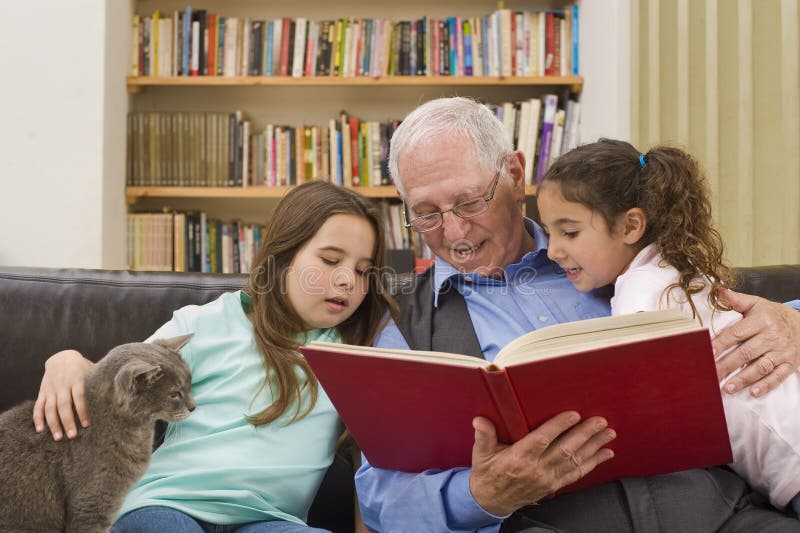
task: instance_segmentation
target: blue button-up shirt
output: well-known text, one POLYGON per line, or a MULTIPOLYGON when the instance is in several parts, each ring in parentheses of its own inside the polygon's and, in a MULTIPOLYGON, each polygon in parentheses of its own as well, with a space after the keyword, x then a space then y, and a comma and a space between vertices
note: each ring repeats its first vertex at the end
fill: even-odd
MULTIPOLYGON (((547 236, 535 222, 525 218, 526 231, 535 238, 536 248, 524 255, 520 262, 506 266, 504 280, 484 277, 474 273, 462 273, 442 259, 436 258, 434 276, 434 307, 440 290, 447 281, 464 297, 473 326, 485 358, 491 362, 501 348, 520 335, 552 324, 610 315, 610 308, 607 296, 597 292, 582 293, 576 290, 561 269, 547 258, 547 236)), ((503 518, 486 513, 475 501, 469 489, 470 468, 462 468, 413 474, 374 468, 365 461, 355 477, 363 518, 370 528, 380 531, 497 531, 503 518)), ((379 347, 408 349, 408 345, 394 322, 390 322, 374 344, 379 347)))

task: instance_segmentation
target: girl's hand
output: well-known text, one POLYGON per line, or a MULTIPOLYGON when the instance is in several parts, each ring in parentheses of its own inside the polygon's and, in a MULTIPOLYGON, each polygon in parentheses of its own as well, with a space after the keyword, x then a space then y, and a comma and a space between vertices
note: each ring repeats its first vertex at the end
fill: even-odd
POLYGON ((94 363, 86 359, 78 352, 74 350, 64 350, 53 355, 45 362, 45 373, 42 379, 38 396, 33 408, 33 419, 35 427, 37 433, 43 433, 45 420, 55 441, 60 441, 63 437, 63 431, 66 430, 67 437, 71 439, 77 437, 77 431, 73 407, 77 413, 83 427, 89 427, 89 421, 84 394, 84 379, 94 365, 94 363))
POLYGON ((800 312, 785 305, 772 302, 759 297, 742 294, 726 289, 723 294, 726 301, 732 305, 733 309, 743 314, 744 318, 721 332, 713 341, 714 354, 719 354, 732 347, 737 347, 717 361, 717 372, 720 380, 743 365, 747 365, 742 371, 730 379, 724 388, 726 392, 733 393, 751 385, 750 394, 755 397, 759 397, 778 386, 781 382, 800 366, 800 312))

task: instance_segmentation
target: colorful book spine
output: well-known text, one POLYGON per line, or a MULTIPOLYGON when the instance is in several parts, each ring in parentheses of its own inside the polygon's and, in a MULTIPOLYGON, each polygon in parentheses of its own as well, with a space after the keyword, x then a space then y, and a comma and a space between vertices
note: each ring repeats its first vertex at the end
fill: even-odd
POLYGON ((463 24, 464 46, 464 75, 469 76, 473 76, 472 40, 472 32, 470 20, 465 20, 463 24))
POLYGON ((269 21, 267 27, 266 50, 265 54, 265 58, 264 75, 269 76, 273 75, 273 44, 274 28, 275 26, 274 21, 269 21))
POLYGON ((558 96, 551 94, 543 96, 544 101, 543 122, 540 137, 540 151, 536 177, 537 184, 539 184, 544 174, 549 166, 550 152, 554 125, 558 102, 558 96))
POLYGON ((571 28, 572 64, 572 73, 574 76, 578 76, 580 71, 579 68, 579 6, 577 3, 572 5, 571 14, 572 19, 571 22, 571 28))

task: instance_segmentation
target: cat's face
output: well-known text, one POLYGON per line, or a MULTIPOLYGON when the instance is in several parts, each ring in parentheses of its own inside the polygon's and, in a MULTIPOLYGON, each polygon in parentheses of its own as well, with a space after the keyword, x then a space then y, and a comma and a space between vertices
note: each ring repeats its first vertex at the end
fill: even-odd
POLYGON ((185 344, 191 336, 186 336, 163 340, 158 340, 152 343, 133 343, 120 346, 111 351, 126 361, 118 369, 115 378, 115 395, 118 405, 136 419, 158 419, 170 422, 184 420, 194 410, 195 404, 191 391, 191 377, 189 369, 177 350, 185 344))

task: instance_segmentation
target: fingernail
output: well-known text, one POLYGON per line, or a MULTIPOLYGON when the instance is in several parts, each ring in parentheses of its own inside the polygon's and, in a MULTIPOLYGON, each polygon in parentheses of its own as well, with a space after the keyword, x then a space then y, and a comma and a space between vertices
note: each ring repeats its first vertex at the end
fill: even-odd
POLYGON ((53 434, 53 438, 56 440, 61 440, 62 436, 62 434, 61 432, 57 432, 53 434))
POLYGON ((81 423, 83 428, 88 428, 89 426, 89 422, 87 421, 82 421, 81 423))
POLYGON ((725 388, 727 392, 732 393, 736 391, 736 384, 734 383, 730 383, 726 385, 725 388))
POLYGON ((36 426, 35 427, 35 431, 38 433, 42 433, 43 431, 43 426, 38 425, 36 426))
POLYGON ((67 435, 69 439, 75 438, 77 434, 76 430, 72 429, 71 429, 67 431, 67 435))
POLYGON ((761 395, 761 388, 756 386, 751 389, 753 396, 757 397, 761 395))

